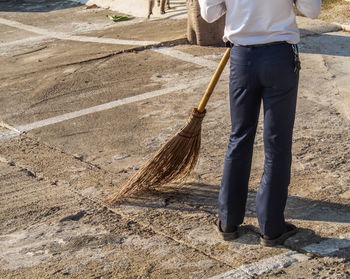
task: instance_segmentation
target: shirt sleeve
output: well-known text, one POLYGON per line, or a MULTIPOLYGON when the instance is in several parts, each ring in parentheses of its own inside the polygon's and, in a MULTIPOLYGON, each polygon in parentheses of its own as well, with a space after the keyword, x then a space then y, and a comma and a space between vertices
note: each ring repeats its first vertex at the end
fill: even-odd
POLYGON ((203 19, 209 23, 211 23, 215 21, 220 18, 220 17, 226 13, 226 8, 225 1, 223 0, 198 0, 200 7, 201 15, 203 19))
POLYGON ((304 15, 310 18, 317 18, 320 13, 321 9, 321 0, 296 0, 296 6, 299 11, 304 15))

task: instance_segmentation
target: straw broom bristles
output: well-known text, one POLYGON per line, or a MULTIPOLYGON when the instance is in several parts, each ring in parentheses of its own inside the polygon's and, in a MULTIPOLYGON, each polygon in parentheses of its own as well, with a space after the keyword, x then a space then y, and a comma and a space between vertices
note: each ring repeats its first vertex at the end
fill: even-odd
POLYGON ((230 48, 228 48, 220 62, 198 107, 193 109, 191 114, 186 123, 181 130, 160 148, 155 155, 144 164, 120 189, 120 190, 104 201, 107 203, 111 203, 131 195, 131 194, 142 191, 171 182, 177 181, 187 176, 196 165, 199 155, 201 140, 201 127, 202 121, 205 115, 205 107, 224 68, 230 56, 230 48))
POLYGON ((122 186, 120 190, 111 196, 106 201, 107 203, 111 203, 137 192, 146 190, 152 187, 158 186, 181 179, 187 176, 195 166, 198 160, 201 142, 201 127, 202 121, 205 115, 205 111, 200 113, 195 107, 186 123, 179 132, 167 141, 157 152, 154 156, 150 159, 122 186))

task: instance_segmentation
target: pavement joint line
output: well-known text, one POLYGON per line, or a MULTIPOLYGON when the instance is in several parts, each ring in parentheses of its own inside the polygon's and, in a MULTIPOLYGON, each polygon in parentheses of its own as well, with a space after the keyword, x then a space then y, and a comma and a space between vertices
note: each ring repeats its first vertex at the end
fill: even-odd
MULTIPOLYGON (((221 279, 244 278, 251 278, 252 275, 259 275, 273 271, 281 268, 285 268, 296 263, 299 263, 311 259, 312 257, 296 251, 289 251, 282 254, 261 260, 251 264, 243 265, 238 268, 224 273, 210 278, 211 279, 221 279)), ((327 255, 342 249, 350 247, 350 233, 344 235, 339 238, 335 238, 327 239, 318 243, 310 244, 300 249, 306 252, 322 256, 327 255)))
POLYGON ((72 112, 38 121, 31 123, 22 125, 15 127, 13 131, 8 132, 0 133, 0 139, 5 139, 17 136, 21 133, 30 131, 31 130, 44 127, 50 125, 54 124, 93 113, 99 112, 118 107, 124 105, 145 100, 148 99, 168 94, 187 89, 192 86, 198 86, 208 82, 208 78, 201 78, 190 83, 186 83, 175 85, 177 86, 162 89, 145 93, 138 95, 114 101, 91 107, 77 111, 72 112))

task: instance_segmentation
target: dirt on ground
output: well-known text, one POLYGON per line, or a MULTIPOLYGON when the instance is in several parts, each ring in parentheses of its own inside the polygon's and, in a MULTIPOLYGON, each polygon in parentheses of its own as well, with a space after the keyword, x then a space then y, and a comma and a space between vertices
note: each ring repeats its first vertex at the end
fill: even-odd
MULTIPOLYGON (((218 62, 226 49, 222 47, 203 47, 188 45, 185 40, 186 19, 162 19, 149 21, 139 18, 113 25, 104 16, 110 11, 101 9, 85 9, 80 5, 66 6, 62 9, 46 11, 6 10, 0 6, 0 18, 44 29, 51 33, 30 29, 22 25, 0 24, 0 30, 4 35, 0 43, 0 177, 0 278, 208 278, 291 251, 297 251, 311 259, 262 274, 250 274, 247 278, 350 278, 350 251, 348 246, 326 254, 304 251, 306 246, 328 240, 341 240, 349 234, 350 212, 350 123, 344 79, 348 69, 350 36, 335 26, 319 21, 311 23, 302 18, 298 19, 302 32, 301 53, 302 67, 294 136, 292 178, 286 212, 287 219, 298 226, 299 232, 280 247, 268 248, 260 246, 255 210, 255 196, 262 173, 264 157, 261 116, 256 138, 245 221, 240 230, 240 238, 230 242, 222 241, 216 233, 214 223, 217 217, 217 200, 225 150, 230 129, 228 101, 228 68, 223 74, 207 107, 208 112, 203 123, 201 155, 197 166, 190 178, 183 183, 176 183, 134 196, 121 203, 106 206, 104 200, 118 189, 171 136, 184 124, 192 108, 198 104, 218 62), (130 41, 130 45, 113 43, 101 43, 105 38, 130 41), (134 101, 131 98, 155 92, 159 95, 134 101), (38 126, 16 134, 16 130, 33 123, 38 126), (90 109, 95 110, 72 118, 70 113, 90 109), (81 41, 85 36, 101 39, 100 43, 81 41), (152 41, 151 45, 133 45, 131 41, 152 41), (98 110, 98 105, 114 105, 98 110), (114 101, 124 101, 119 106, 114 101)), ((329 22, 339 18, 337 13, 329 13, 329 22)))
POLYGON ((345 0, 325 0, 327 1, 322 1, 322 5, 323 5, 321 13, 319 17, 321 19, 331 23, 337 22, 338 23, 346 25, 350 25, 350 2, 345 0))

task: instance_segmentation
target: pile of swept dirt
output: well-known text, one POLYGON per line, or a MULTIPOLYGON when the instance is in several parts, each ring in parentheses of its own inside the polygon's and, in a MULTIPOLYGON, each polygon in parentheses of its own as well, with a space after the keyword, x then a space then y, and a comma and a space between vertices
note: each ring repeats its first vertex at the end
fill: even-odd
POLYGON ((322 1, 322 8, 321 13, 319 17, 319 19, 332 23, 336 22, 337 23, 346 25, 350 25, 350 2, 343 0, 328 0, 326 1, 322 1))

